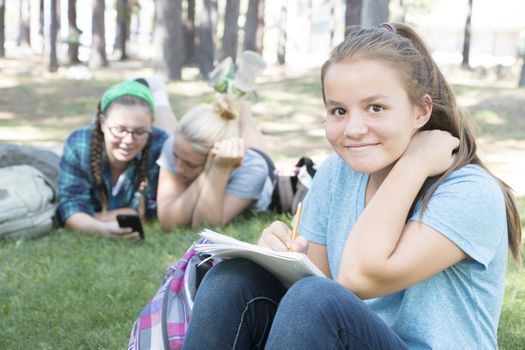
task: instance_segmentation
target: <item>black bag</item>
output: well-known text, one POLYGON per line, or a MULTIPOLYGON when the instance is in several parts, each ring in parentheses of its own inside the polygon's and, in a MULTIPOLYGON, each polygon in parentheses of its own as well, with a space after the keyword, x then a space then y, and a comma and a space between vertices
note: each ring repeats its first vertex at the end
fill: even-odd
POLYGON ((302 169, 305 169, 307 175, 312 179, 316 172, 315 163, 310 157, 301 157, 295 166, 294 175, 290 176, 276 174, 275 184, 272 196, 272 200, 270 205, 270 209, 279 213, 286 213, 295 214, 299 202, 302 202, 308 191, 308 187, 301 181, 299 175, 302 169))
POLYGON ((0 168, 18 165, 30 165, 42 173, 49 182, 55 192, 58 192, 58 181, 60 157, 55 153, 49 150, 34 147, 11 144, 0 144, 0 168))

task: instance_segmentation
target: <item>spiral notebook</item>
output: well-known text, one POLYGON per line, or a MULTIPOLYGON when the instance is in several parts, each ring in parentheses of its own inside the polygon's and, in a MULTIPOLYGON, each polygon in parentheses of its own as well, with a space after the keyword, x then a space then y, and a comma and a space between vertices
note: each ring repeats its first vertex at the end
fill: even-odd
POLYGON ((217 258, 246 258, 260 265, 277 277, 286 287, 290 287, 296 281, 304 277, 313 275, 317 276, 326 277, 311 260, 304 254, 296 252, 277 252, 267 248, 237 240, 237 239, 218 233, 208 229, 204 229, 200 235, 213 243, 196 244, 195 249, 202 253, 208 254, 212 257, 217 258))

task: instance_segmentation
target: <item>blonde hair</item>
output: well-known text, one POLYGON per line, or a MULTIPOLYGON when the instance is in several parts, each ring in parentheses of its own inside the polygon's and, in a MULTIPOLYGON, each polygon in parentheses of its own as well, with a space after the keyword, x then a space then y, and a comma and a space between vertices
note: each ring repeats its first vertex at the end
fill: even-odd
POLYGON ((428 180, 418 196, 423 195, 423 210, 427 207, 428 201, 437 188, 450 173, 468 164, 474 164, 480 166, 493 176, 502 189, 505 199, 509 248, 512 256, 518 265, 522 265, 520 250, 522 233, 519 213, 515 197, 510 187, 490 172, 477 155, 477 148, 474 133, 467 116, 458 106, 453 91, 433 59, 428 48, 421 37, 407 25, 388 23, 375 28, 350 27, 347 31, 344 41, 334 48, 329 59, 325 62, 321 70, 321 81, 324 101, 324 78, 329 67, 335 63, 350 59, 360 59, 380 61, 396 70, 402 81, 412 103, 422 105, 426 104, 422 97, 427 93, 431 98, 433 107, 431 117, 421 130, 432 130, 437 129, 447 131, 460 140, 455 162, 441 175, 436 177, 436 181, 432 184, 428 180))
POLYGON ((216 98, 212 105, 202 104, 193 107, 185 113, 178 123, 176 130, 176 134, 181 135, 198 153, 207 154, 216 142, 227 138, 239 136, 239 110, 234 100, 227 96, 222 95, 216 98))

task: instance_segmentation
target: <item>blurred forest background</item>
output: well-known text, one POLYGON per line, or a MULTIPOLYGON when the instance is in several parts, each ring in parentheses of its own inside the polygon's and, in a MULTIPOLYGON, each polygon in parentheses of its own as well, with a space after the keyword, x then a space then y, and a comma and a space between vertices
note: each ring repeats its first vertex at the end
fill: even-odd
MULTIPOLYGON (((326 56, 327 51, 343 37, 345 27, 356 24, 373 25, 388 21, 413 24, 425 37, 441 63, 459 63, 466 68, 474 68, 487 71, 493 69, 499 77, 525 55, 523 48, 525 43, 523 16, 525 5, 524 1, 502 0, 497 2, 478 0, 295 0, 91 0, 0 0, 0 57, 17 57, 11 50, 17 48, 26 48, 41 55, 49 72, 56 72, 59 67, 83 63, 92 68, 107 67, 111 60, 123 61, 131 57, 149 60, 157 73, 170 80, 181 80, 183 67, 198 67, 200 77, 207 77, 215 62, 230 55, 235 62, 240 50, 253 50, 263 55, 267 61, 283 64, 319 65, 326 56)), ((522 62, 519 85, 525 84, 524 71, 522 62)))
MULTIPOLYGON (((38 146, 61 153, 63 140, 74 130, 92 121, 98 101, 107 87, 121 80, 156 74, 164 79, 172 108, 178 118, 194 104, 213 100, 213 91, 206 81, 212 67, 229 55, 237 62, 245 49, 261 53, 268 66, 258 79, 252 110, 267 142, 269 152, 280 168, 295 164, 299 156, 322 157, 331 150, 325 138, 319 69, 333 47, 344 37, 345 26, 354 24, 375 25, 388 21, 408 23, 425 37, 437 62, 455 91, 460 105, 466 109, 477 127, 481 155, 491 170, 512 186, 518 195, 522 226, 525 230, 525 71, 525 0, 138 0, 0 0, 0 142, 38 146)), ((133 321, 157 288, 167 265, 177 260, 197 235, 196 229, 183 228, 166 235, 155 222, 147 224, 148 238, 144 244, 135 245, 72 234, 63 228, 42 239, 0 243, 0 349, 121 349, 126 346, 133 321)), ((503 312, 499 327, 498 345, 504 350, 525 349, 525 279, 522 271, 509 264, 503 312)), ((268 213, 233 222, 223 232, 253 242, 264 227, 277 218, 275 214, 268 213)))
POLYGON ((228 55, 237 63, 242 51, 252 50, 262 55, 269 66, 258 80, 258 98, 253 111, 269 143, 272 155, 277 161, 294 159, 303 154, 313 155, 329 151, 321 122, 324 111, 320 97, 319 68, 333 47, 344 37, 345 27, 356 24, 375 25, 387 21, 409 23, 426 38, 436 60, 457 92, 460 103, 472 115, 480 130, 480 142, 487 161, 493 170, 511 184, 520 195, 524 195, 525 123, 522 113, 525 98, 521 86, 525 85, 525 21, 525 1, 507 0, 494 1, 474 0, 82 0, 0 0, 0 142, 19 143, 48 147, 60 153, 62 142, 69 132, 89 122, 97 102, 106 87, 120 80, 152 74, 160 75, 166 82, 173 109, 179 118, 191 105, 212 99, 211 89, 204 83, 213 67, 228 55))

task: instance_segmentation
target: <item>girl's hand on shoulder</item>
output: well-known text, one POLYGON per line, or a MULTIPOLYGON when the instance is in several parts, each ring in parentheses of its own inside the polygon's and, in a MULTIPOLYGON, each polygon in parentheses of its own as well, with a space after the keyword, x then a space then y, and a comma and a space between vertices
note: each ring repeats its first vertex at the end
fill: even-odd
POLYGON ((216 142, 210 153, 214 154, 213 155, 213 162, 214 166, 218 166, 233 169, 241 165, 242 160, 245 154, 245 148, 243 139, 238 137, 233 137, 216 142))
POLYGON ((428 130, 417 132, 412 138, 401 159, 409 160, 409 164, 417 164, 424 167, 429 177, 439 175, 446 171, 452 164, 455 158, 453 152, 459 145, 459 139, 453 136, 448 132, 440 130, 428 130))
POLYGON ((262 234, 259 240, 258 245, 268 248, 275 251, 288 251, 289 246, 295 252, 300 252, 306 254, 308 247, 308 241, 303 237, 298 235, 295 241, 291 241, 291 234, 292 232, 288 225, 280 221, 274 221, 270 226, 263 230, 262 234))

